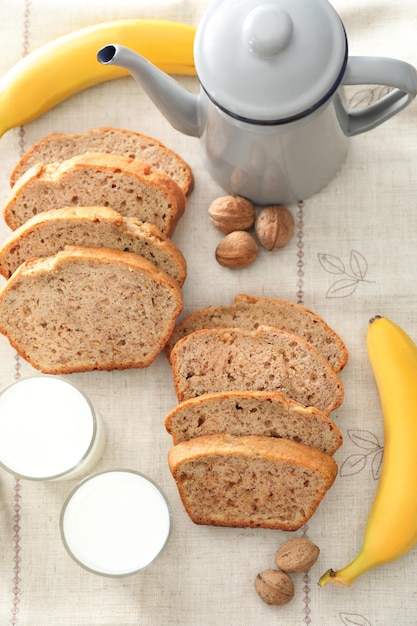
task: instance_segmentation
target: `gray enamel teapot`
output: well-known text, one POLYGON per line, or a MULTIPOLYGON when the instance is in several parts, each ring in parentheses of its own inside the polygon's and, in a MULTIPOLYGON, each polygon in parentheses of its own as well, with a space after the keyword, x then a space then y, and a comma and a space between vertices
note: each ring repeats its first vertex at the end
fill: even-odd
POLYGON ((194 46, 194 61, 201 88, 199 94, 193 94, 132 50, 112 43, 98 51, 98 62, 124 67, 133 75, 171 124, 181 132, 200 138, 206 165, 213 178, 226 192, 245 196, 258 205, 298 202, 317 192, 335 176, 344 161, 350 137, 371 130, 400 111, 412 101, 417 91, 417 73, 414 67, 400 60, 377 57, 349 57, 346 33, 341 19, 327 0, 217 0, 206 13, 197 29, 194 46), (393 89, 367 108, 352 113, 346 108, 343 86, 360 85, 386 85, 393 89))

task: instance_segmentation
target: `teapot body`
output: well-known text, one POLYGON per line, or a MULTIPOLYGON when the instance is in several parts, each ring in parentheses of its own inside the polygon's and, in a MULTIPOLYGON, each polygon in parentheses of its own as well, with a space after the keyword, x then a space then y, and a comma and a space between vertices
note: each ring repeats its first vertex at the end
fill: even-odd
POLYGON ((417 92, 417 74, 414 67, 395 59, 350 56, 345 28, 339 16, 328 0, 215 0, 203 18, 197 30, 194 46, 195 67, 201 85, 200 102, 200 134, 206 164, 213 177, 227 191, 250 198, 257 204, 288 203, 305 199, 324 187, 338 172, 345 158, 348 146, 348 137, 370 130, 396 114, 411 102, 417 92), (361 111, 349 112, 345 105, 344 85, 387 85, 392 91, 361 111))
POLYGON ((348 138, 341 126, 338 113, 342 108, 343 93, 339 91, 332 99, 311 115, 289 123, 273 125, 259 125, 235 119, 215 105, 202 90, 200 95, 203 133, 200 138, 205 165, 214 180, 227 192, 245 197, 258 205, 294 203, 313 195, 335 177, 344 162, 348 149, 348 138))
POLYGON ((357 57, 348 55, 348 42, 343 22, 327 0, 229 0, 215 0, 197 28, 194 43, 194 63, 200 86, 199 95, 190 92, 139 55, 117 44, 110 44, 98 51, 100 63, 118 65, 127 69, 142 86, 168 121, 181 132, 200 138, 205 162, 213 178, 227 192, 241 195, 260 205, 297 202, 310 196, 321 189, 336 175, 346 156, 349 137, 368 131, 391 118, 411 103, 417 92, 417 73, 414 67, 400 60, 381 57, 357 57), (361 110, 350 112, 343 101, 345 85, 383 85, 388 87, 388 93, 361 110))

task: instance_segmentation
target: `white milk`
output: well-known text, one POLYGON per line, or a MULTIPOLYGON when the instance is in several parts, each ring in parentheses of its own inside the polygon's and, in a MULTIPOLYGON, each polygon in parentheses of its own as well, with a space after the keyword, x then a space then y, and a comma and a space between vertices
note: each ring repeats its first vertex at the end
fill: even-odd
POLYGON ((89 471, 102 455, 105 441, 104 431, 88 399, 75 386, 56 376, 42 375, 22 379, 4 389, 0 395, 0 464, 8 471, 21 477, 36 480, 50 480, 75 478, 89 471))
POLYGON ((95 573, 111 576, 121 576, 134 573, 150 565, 162 550, 169 536, 171 521, 171 512, 167 500, 155 483, 139 473, 128 470, 111 470, 87 478, 77 486, 67 500, 61 515, 61 532, 64 544, 71 556, 81 565, 95 573))

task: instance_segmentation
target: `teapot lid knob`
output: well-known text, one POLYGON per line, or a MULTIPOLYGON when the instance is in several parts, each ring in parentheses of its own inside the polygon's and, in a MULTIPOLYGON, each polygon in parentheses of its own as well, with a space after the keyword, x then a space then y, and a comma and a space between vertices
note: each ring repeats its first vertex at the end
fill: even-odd
POLYGON ((267 4, 269 5, 258 6, 249 13, 245 19, 243 25, 243 39, 250 51, 262 57, 271 57, 283 50, 288 46, 293 32, 293 23, 290 16, 287 11, 276 6, 267 4))

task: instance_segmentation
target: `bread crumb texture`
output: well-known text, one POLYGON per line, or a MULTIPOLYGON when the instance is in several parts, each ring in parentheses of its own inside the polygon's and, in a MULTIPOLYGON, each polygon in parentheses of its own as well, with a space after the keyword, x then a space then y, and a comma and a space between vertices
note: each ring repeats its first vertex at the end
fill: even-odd
POLYGON ((256 436, 236 437, 229 435, 208 435, 179 444, 171 449, 169 456, 170 469, 177 484, 181 499, 192 521, 197 524, 242 527, 258 527, 291 531, 300 528, 313 514, 323 497, 334 481, 338 468, 332 457, 299 443, 256 436))
POLYGON ((149 262, 135 254, 106 249, 70 247, 51 257, 29 260, 19 267, 0 292, 0 330, 20 354, 36 368, 46 373, 65 373, 98 369, 106 370, 148 366, 163 348, 182 309, 182 297, 177 283, 149 262))
POLYGON ((332 368, 324 361, 313 347, 301 338, 275 328, 261 326, 256 331, 240 328, 225 328, 205 329, 193 332, 177 342, 171 353, 171 361, 175 391, 179 401, 215 391, 241 390, 270 391, 282 393, 306 406, 314 406, 327 415, 342 403, 344 393, 341 381, 332 368))
POLYGON ((171 276, 182 286, 186 277, 186 261, 178 247, 153 224, 140 221, 132 217, 124 217, 110 207, 98 206, 75 206, 41 212, 28 220, 10 234, 0 247, 0 273, 8 279, 19 265, 29 258, 50 256, 70 245, 90 247, 106 247, 135 253, 144 257, 171 276))
POLYGON ((35 164, 41 162, 45 163, 60 162, 87 152, 104 153, 109 154, 113 153, 148 162, 155 168, 163 171, 172 177, 186 195, 190 194, 193 188, 194 181, 191 169, 185 161, 176 153, 154 138, 125 129, 106 127, 102 127, 89 130, 83 133, 72 134, 60 133, 53 133, 43 138, 32 146, 23 156, 16 165, 10 177, 12 187, 22 175, 35 164))
POLYGON ((209 306, 191 313, 176 326, 167 346, 168 356, 177 341, 190 333, 203 328, 234 327, 240 327, 255 330, 261 325, 274 327, 299 336, 311 344, 328 364, 337 372, 344 368, 348 359, 348 354, 345 344, 339 335, 316 313, 299 304, 281 300, 257 297, 241 294, 236 297, 232 305, 209 306))
POLYGON ((110 207, 126 217, 132 217, 154 224, 168 236, 172 235, 178 221, 184 212, 186 202, 185 195, 172 178, 161 171, 152 169, 150 165, 121 155, 94 153, 86 153, 59 163, 43 164, 39 163, 28 170, 18 180, 12 189, 3 209, 5 222, 13 230, 38 213, 67 206, 88 206, 101 205, 110 207))
POLYGON ((166 416, 165 423, 166 429, 172 436, 174 445, 198 436, 210 434, 257 435, 289 439, 317 448, 328 454, 333 454, 342 444, 342 435, 338 427, 332 421, 316 408, 304 406, 279 393, 231 391, 207 394, 187 400, 179 404, 166 416))

